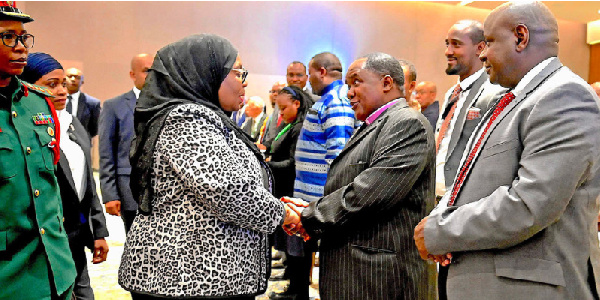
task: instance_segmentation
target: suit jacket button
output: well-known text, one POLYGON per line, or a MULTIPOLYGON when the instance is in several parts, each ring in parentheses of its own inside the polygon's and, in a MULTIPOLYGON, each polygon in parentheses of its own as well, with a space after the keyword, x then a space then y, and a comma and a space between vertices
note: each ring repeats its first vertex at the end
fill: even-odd
POLYGON ((43 236, 45 234, 45 230, 46 229, 42 228, 41 227, 40 232, 43 236))
POLYGON ((36 189, 34 192, 35 197, 38 197, 40 194, 39 190, 36 189))
POLYGON ((12 111, 12 116, 16 118, 17 116, 18 115, 16 111, 12 111))
POLYGON ((29 154, 31 154, 32 151, 30 147, 27 147, 26 149, 26 153, 29 154))

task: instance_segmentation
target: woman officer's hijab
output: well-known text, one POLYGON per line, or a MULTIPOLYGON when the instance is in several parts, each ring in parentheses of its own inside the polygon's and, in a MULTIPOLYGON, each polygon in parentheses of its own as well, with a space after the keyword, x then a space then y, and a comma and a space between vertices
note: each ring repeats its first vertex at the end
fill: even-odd
POLYGON ((227 39, 216 35, 202 34, 190 36, 166 46, 158 51, 148 75, 136 106, 134 118, 136 136, 131 147, 131 189, 134 197, 138 203, 140 212, 148 215, 151 211, 152 188, 150 184, 150 177, 152 169, 154 148, 160 132, 169 113, 176 105, 193 103, 206 106, 218 115, 229 130, 236 132, 236 136, 242 140, 262 163, 263 159, 260 152, 248 136, 229 118, 228 113, 223 111, 219 103, 218 92, 222 82, 230 72, 237 57, 238 52, 227 39))

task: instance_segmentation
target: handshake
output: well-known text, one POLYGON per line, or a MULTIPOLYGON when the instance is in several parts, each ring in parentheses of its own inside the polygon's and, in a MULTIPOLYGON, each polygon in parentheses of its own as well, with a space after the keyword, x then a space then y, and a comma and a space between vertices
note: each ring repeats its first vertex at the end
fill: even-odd
POLYGON ((302 225, 301 220, 301 215, 304 208, 308 207, 309 203, 299 198, 282 197, 280 200, 284 203, 286 213, 284 222, 282 226, 285 232, 289 235, 296 235, 302 237, 304 241, 308 241, 310 237, 306 232, 302 225))

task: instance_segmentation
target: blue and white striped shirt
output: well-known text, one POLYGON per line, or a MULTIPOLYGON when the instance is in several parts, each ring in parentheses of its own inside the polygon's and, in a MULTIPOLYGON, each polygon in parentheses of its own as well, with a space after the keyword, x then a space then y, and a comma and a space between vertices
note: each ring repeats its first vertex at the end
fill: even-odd
POLYGON ((294 197, 301 198, 310 202, 318 199, 323 196, 328 171, 331 163, 342 150, 354 131, 355 127, 355 116, 347 96, 347 87, 340 79, 325 87, 323 91, 323 96, 309 109, 297 142, 295 155, 296 167, 296 177, 294 187, 294 197))

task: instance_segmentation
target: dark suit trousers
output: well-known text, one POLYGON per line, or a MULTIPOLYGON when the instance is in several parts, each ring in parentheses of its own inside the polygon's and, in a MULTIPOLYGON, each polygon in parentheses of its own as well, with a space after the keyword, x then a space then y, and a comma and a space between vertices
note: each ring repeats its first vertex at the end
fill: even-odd
POLYGON ((290 284, 287 290, 287 293, 297 294, 296 300, 309 300, 310 270, 312 263, 312 252, 311 255, 306 255, 302 257, 287 255, 287 266, 285 271, 288 276, 290 280, 290 284))
POLYGON ((77 272, 73 293, 75 295, 75 299, 80 300, 93 300, 94 296, 93 291, 90 284, 90 278, 88 272, 87 264, 87 260, 85 252, 85 247, 83 243, 79 243, 77 239, 70 240, 70 247, 75 264, 77 272))

